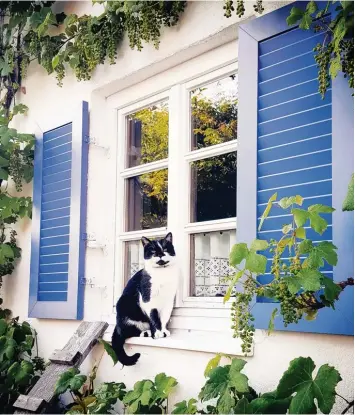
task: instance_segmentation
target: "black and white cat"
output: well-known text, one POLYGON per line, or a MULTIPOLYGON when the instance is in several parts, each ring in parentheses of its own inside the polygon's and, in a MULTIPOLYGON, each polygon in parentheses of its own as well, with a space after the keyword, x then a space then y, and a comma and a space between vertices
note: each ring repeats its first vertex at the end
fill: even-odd
POLYGON ((176 261, 176 256, 172 240, 172 234, 168 233, 165 238, 158 240, 150 240, 144 236, 141 240, 144 248, 144 268, 136 273, 128 282, 116 305, 117 316, 115 329, 112 338, 112 346, 116 353, 118 359, 123 365, 128 366, 135 365, 140 356, 139 352, 129 357, 125 352, 124 347, 125 340, 131 337, 150 336, 155 339, 170 336, 167 325, 171 315, 178 284, 178 267, 176 261))

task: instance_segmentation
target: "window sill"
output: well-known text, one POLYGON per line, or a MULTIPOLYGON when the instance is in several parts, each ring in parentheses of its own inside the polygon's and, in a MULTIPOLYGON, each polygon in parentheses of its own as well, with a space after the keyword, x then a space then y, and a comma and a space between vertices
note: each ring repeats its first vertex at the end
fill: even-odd
MULTIPOLYGON (((159 339, 155 340, 151 338, 136 337, 127 339, 126 344, 133 345, 137 345, 149 347, 157 347, 171 349, 194 351, 209 353, 222 353, 237 356, 244 356, 241 347, 241 341, 232 337, 230 332, 212 331, 189 330, 179 329, 171 329, 171 336, 168 338, 159 339)), ((104 340, 111 341, 111 336, 115 325, 110 325, 104 335, 104 340)), ((252 349, 248 356, 253 356, 253 345, 252 349)))

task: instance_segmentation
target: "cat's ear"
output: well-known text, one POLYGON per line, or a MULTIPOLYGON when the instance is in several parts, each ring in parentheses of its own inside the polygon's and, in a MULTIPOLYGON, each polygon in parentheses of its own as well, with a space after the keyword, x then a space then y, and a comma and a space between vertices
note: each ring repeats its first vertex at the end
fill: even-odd
POLYGON ((164 240, 170 243, 172 243, 172 238, 173 240, 172 234, 170 231, 165 237, 164 239, 166 239, 164 240))
POLYGON ((143 236, 141 239, 141 240, 143 247, 144 247, 151 243, 151 241, 147 238, 143 236))

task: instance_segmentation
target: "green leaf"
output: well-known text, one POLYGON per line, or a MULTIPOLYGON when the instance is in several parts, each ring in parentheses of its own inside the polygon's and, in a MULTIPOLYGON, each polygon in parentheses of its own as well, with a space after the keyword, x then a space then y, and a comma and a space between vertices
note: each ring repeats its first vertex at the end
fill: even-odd
POLYGON ((274 193, 269 199, 266 207, 261 217, 260 224, 259 222, 258 230, 260 231, 262 227, 264 221, 268 216, 272 207, 273 203, 277 198, 277 193, 274 193))
POLYGON ((175 404, 175 408, 172 412, 172 414, 196 414, 197 412, 197 405, 196 407, 197 400, 192 398, 187 403, 186 400, 183 401, 175 404))
POLYGON ((354 211, 354 174, 352 174, 348 188, 347 193, 342 206, 342 211, 354 211))
POLYGON ((234 245, 233 246, 230 253, 230 265, 234 267, 240 264, 247 256, 249 252, 247 245, 248 244, 243 243, 239 243, 234 245))
POLYGON ((299 244, 299 253, 302 254, 309 253, 311 252, 313 248, 313 244, 311 240, 307 240, 307 239, 303 241, 299 244))
POLYGON ((311 1, 307 4, 306 11, 310 14, 314 14, 318 9, 317 3, 313 0, 311 1))
POLYGON ((340 54, 337 54, 330 60, 329 73, 332 79, 335 79, 341 69, 342 69, 341 58, 340 54))
POLYGON ((305 13, 301 19, 301 20, 299 25, 300 29, 307 30, 309 30, 311 26, 312 22, 312 18, 309 14, 305 13))
POLYGON ((60 62, 60 57, 58 54, 54 56, 52 60, 52 66, 54 70, 58 65, 60 62))
POLYGON ((9 245, 5 244, 0 244, 0 264, 4 264, 8 259, 9 258, 13 258, 14 256, 14 252, 12 248, 9 245))
POLYGON ((15 105, 12 111, 13 115, 22 114, 26 114, 28 110, 28 107, 25 105, 21 103, 16 105, 15 105))
POLYGON ((251 253, 250 251, 246 260, 245 268, 254 273, 262 274, 265 273, 267 262, 267 258, 264 256, 251 251, 251 253))
POLYGON ((326 229, 327 229, 328 225, 327 221, 316 213, 313 213, 313 212, 309 214, 310 218, 310 224, 312 229, 319 234, 322 235, 326 229))
POLYGON ((1 156, 0 157, 0 167, 8 167, 9 165, 9 160, 1 156))
POLYGON ((99 342, 100 343, 102 344, 104 348, 107 353, 111 358, 114 364, 114 366, 117 364, 118 360, 116 353, 110 344, 106 341, 102 339, 100 339, 99 342))
POLYGON ((299 281, 304 290, 309 291, 314 291, 312 292, 319 290, 321 287, 321 283, 322 275, 319 271, 315 270, 311 270, 303 269, 298 273, 296 277, 299 281))
POLYGON ((287 224, 289 225, 284 225, 282 229, 283 234, 287 234, 293 229, 293 225, 291 224, 287 224))
POLYGON ((0 179, 5 180, 7 180, 9 175, 7 171, 1 168, 0 169, 0 179))
POLYGON ((247 398, 243 397, 237 401, 237 403, 234 408, 234 413, 237 414, 248 414, 249 412, 249 408, 248 410, 249 404, 249 402, 247 398))
POLYGON ((82 387, 85 382, 87 378, 85 375, 80 375, 78 368, 72 368, 61 374, 56 384, 55 393, 57 395, 64 393, 66 390, 77 391, 82 387))
POLYGON ((324 286, 324 294, 325 298, 330 302, 333 302, 338 299, 338 297, 341 291, 342 291, 340 286, 333 282, 330 278, 324 277, 322 281, 322 285, 324 286))
POLYGON ((265 250, 267 249, 269 245, 267 241, 266 240, 262 240, 256 239, 251 243, 250 250, 253 251, 258 251, 265 250))
POLYGON ((244 367, 246 363, 247 362, 241 359, 233 358, 231 364, 229 374, 229 384, 230 386, 235 388, 237 392, 241 393, 245 393, 249 392, 249 389, 248 380, 247 376, 239 372, 241 372, 241 371, 244 367))
POLYGON ((6 333, 8 325, 6 321, 4 320, 6 319, 0 319, 0 336, 2 336, 6 333))
POLYGON ((302 227, 300 227, 295 230, 295 234, 296 238, 302 239, 306 239, 306 230, 302 227))
POLYGON ((304 15, 304 11, 296 7, 292 7, 290 14, 287 18, 286 21, 289 26, 296 24, 303 16, 304 15))
POLYGON ((313 372, 315 368, 315 364, 311 358, 299 357, 290 362, 289 368, 283 375, 277 388, 277 394, 278 398, 287 398, 294 394, 289 409, 289 413, 296 414, 317 414, 317 409, 314 401, 317 399, 319 408, 323 413, 330 413, 335 401, 335 388, 341 378, 337 370, 327 365, 323 365, 319 370, 315 380, 313 380, 313 372))
POLYGON ((295 208, 291 210, 291 212, 294 216, 295 224, 296 222, 297 227, 302 227, 306 222, 309 217, 309 212, 299 208, 295 208))
POLYGON ((208 376, 210 378, 206 382, 199 394, 199 398, 200 398, 202 402, 210 400, 218 397, 223 394, 228 387, 229 381, 229 376, 230 364, 222 367, 221 366, 215 367, 217 368, 211 370, 208 376))
POLYGON ((232 397, 230 389, 226 389, 221 397, 218 399, 217 404, 218 413, 223 414, 227 414, 231 413, 231 411, 235 404, 235 399, 232 397))
POLYGON ((310 321, 312 321, 316 319, 318 312, 318 310, 313 310, 307 309, 306 311, 305 309, 306 317, 305 315, 305 320, 310 321))
POLYGON ((312 213, 331 213, 336 210, 335 209, 329 206, 320 204, 317 204, 309 206, 308 211, 312 213))
POLYGON ((318 402, 319 409, 325 414, 330 413, 334 405, 336 392, 335 389, 337 385, 342 379, 339 373, 335 368, 328 365, 329 364, 323 364, 319 369, 313 385, 314 394, 318 402))
POLYGON ((217 354, 216 356, 209 360, 209 361, 206 366, 204 373, 204 376, 207 378, 212 369, 216 368, 219 364, 222 356, 221 354, 217 354))
POLYGON ((271 333, 274 329, 275 328, 274 321, 276 317, 278 312, 278 308, 275 308, 272 312, 269 322, 268 327, 268 335, 272 334, 271 333))
POLYGON ((155 376, 155 384, 157 391, 157 398, 162 399, 166 399, 178 383, 176 379, 173 377, 168 376, 164 373, 161 373, 155 376))
POLYGON ((223 303, 226 303, 230 298, 234 288, 235 288, 235 286, 239 280, 243 275, 244 274, 244 270, 241 270, 233 276, 232 281, 231 281, 229 286, 223 299, 223 303))
POLYGON ((337 247, 330 242, 326 241, 321 241, 318 245, 314 246, 310 249, 308 258, 306 258, 302 265, 303 267, 316 268, 320 268, 324 266, 324 260, 328 261, 328 264, 333 266, 337 265, 338 260, 338 256, 336 251, 337 247))

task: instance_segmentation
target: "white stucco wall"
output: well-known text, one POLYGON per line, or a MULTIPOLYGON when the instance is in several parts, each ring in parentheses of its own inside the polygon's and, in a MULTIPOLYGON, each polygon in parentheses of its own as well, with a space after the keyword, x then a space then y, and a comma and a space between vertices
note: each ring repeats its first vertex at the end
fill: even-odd
MULTIPOLYGON (((156 62, 164 60, 172 67, 176 55, 188 59, 190 53, 212 49, 215 41, 219 45, 225 37, 228 41, 239 19, 235 16, 230 19, 224 17, 221 2, 190 2, 177 27, 164 29, 159 50, 148 45, 140 52, 130 50, 126 38, 119 52, 116 65, 99 67, 91 81, 78 83, 71 74, 65 78, 63 87, 58 89, 54 76, 47 76, 44 69, 34 64, 30 68, 28 76, 23 83, 27 93, 18 98, 30 108, 29 115, 17 122, 16 126, 24 132, 43 131, 59 124, 61 120, 69 119, 74 109, 84 100, 88 101, 91 109, 91 117, 95 116, 92 105, 94 97, 93 92, 101 88, 102 94, 109 90, 120 89, 132 82, 132 73, 136 74, 135 83, 156 72, 156 62)), ((249 377, 251 385, 257 390, 264 392, 273 390, 290 360, 299 356, 311 356, 318 366, 327 362, 339 370, 343 379, 339 386, 339 393, 348 398, 353 398, 353 341, 352 337, 279 332, 269 336, 260 331, 256 334, 254 356, 249 358, 245 371, 249 377)), ((163 371, 179 380, 179 386, 169 404, 190 397, 196 397, 203 383, 203 371, 212 354, 195 351, 188 351, 141 346, 129 346, 128 353, 139 351, 142 355, 136 367, 127 367, 121 370, 118 364, 114 369, 111 361, 105 354, 102 358, 98 374, 98 381, 124 381, 129 388, 138 380, 153 377, 163 371)), ((89 162, 87 232, 98 232, 111 224, 106 215, 105 195, 112 189, 105 187, 106 165, 107 159, 100 148, 90 147, 89 162)), ((6 278, 3 289, 6 305, 22 319, 27 319, 29 282, 31 222, 25 219, 19 226, 19 241, 23 250, 21 259, 14 274, 6 278)), ((112 293, 99 288, 106 285, 105 266, 111 251, 105 256, 102 251, 88 248, 86 264, 87 277, 95 277, 97 287, 87 287, 85 293, 85 320, 101 320, 112 304, 112 293)), ((47 358, 54 349, 63 347, 80 322, 52 320, 32 320, 32 324, 37 329, 40 355, 47 358)), ((65 9, 79 14, 91 12, 91 1, 65 4, 65 9)), ((98 346, 85 362, 83 370, 89 369, 93 362, 101 358, 102 349, 98 346)), ((280 6, 280 2, 266 3, 266 12, 280 6)), ((246 17, 253 15, 252 2, 248 3, 246 17)), ((30 196, 32 189, 30 185, 25 190, 30 196)), ((100 133, 97 122, 95 135, 100 133)), ((110 137, 105 137, 105 142, 110 143, 110 137)))

